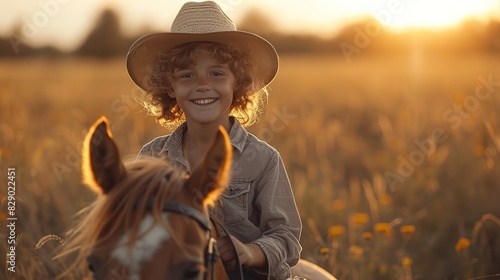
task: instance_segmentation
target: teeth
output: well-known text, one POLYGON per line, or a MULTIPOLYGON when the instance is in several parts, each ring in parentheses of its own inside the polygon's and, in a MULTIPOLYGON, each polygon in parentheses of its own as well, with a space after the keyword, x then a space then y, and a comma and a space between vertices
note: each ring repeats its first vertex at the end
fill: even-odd
POLYGON ((216 101, 218 99, 213 98, 211 99, 201 99, 193 100, 194 103, 200 105, 202 105, 212 103, 216 101))

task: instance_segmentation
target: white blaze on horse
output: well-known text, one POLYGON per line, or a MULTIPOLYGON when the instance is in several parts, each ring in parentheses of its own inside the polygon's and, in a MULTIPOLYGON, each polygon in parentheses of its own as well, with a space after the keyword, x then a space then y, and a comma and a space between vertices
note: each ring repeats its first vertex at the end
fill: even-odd
MULTIPOLYGON (((227 184, 231 164, 232 148, 227 133, 222 127, 218 131, 214 142, 205 157, 188 178, 183 172, 163 159, 148 158, 122 162, 117 146, 112 137, 107 120, 103 117, 94 124, 87 135, 84 142, 82 167, 84 183, 99 195, 92 204, 80 212, 81 220, 70 232, 65 251, 62 255, 76 253, 73 263, 61 277, 66 277, 74 269, 87 260, 94 279, 228 279, 224 266, 217 254, 215 242, 221 231, 215 229, 208 216, 207 206, 217 200, 227 184)), ((318 267, 310 266, 308 262, 302 260, 292 270, 310 279, 335 279, 318 267)))

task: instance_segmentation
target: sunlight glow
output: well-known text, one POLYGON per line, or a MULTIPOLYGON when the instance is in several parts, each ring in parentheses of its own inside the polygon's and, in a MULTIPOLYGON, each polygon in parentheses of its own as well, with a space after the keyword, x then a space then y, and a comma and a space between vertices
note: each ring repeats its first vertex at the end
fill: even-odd
MULTIPOLYGON (((237 22, 251 9, 256 9, 269 18, 278 31, 297 34, 310 34, 329 38, 351 24, 368 17, 375 18, 384 26, 395 31, 403 31, 413 28, 425 28, 440 29, 454 26, 470 18, 478 19, 484 21, 491 19, 500 19, 500 0, 482 0, 478 1, 464 0, 358 0, 354 1, 336 0, 275 0, 271 1, 257 0, 214 0, 224 7, 229 16, 237 22)), ((146 4, 139 0, 88 0, 86 1, 61 1, 62 5, 57 1, 9 1, 6 10, 0 18, 0 36, 11 36, 15 27, 20 26, 15 35, 19 38, 24 38, 23 43, 35 46, 53 45, 66 50, 74 49, 80 44, 93 27, 103 8, 112 7, 118 12, 123 29, 128 36, 137 36, 145 26, 156 30, 167 31, 176 13, 186 0, 148 0, 146 4)))
POLYGON ((498 16, 498 1, 483 1, 479 2, 475 1, 459 0, 443 0, 439 1, 429 0, 407 0, 405 1, 393 1, 393 6, 389 3, 386 9, 374 13, 375 17, 385 25, 394 30, 404 30, 410 28, 429 28, 438 29, 456 26, 465 20, 472 18, 477 19, 483 19, 498 16))

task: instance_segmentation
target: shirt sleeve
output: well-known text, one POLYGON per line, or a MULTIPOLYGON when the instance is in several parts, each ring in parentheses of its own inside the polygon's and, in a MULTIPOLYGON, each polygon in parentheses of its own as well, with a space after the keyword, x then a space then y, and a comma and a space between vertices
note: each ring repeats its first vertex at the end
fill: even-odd
POLYGON ((262 236, 253 242, 261 247, 267 258, 268 262, 268 279, 286 279, 290 277, 290 267, 296 264, 300 258, 301 246, 299 242, 302 226, 290 183, 282 160, 278 152, 275 153, 268 163, 260 180, 257 185, 257 193, 254 202, 254 207, 259 210, 261 214, 259 227, 263 232, 262 236))

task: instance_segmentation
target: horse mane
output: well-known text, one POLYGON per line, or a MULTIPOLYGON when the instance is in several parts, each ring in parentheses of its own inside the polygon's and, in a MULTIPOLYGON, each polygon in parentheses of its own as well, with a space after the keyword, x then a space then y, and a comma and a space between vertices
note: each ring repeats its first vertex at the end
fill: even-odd
MULTIPOLYGON (((186 178, 186 174, 175 166, 173 166, 163 159, 151 158, 143 158, 125 162, 125 175, 109 194, 100 194, 95 201, 77 214, 78 219, 74 227, 68 231, 65 245, 62 253, 55 258, 63 257, 78 250, 77 255, 65 274, 85 263, 85 259, 93 247, 101 245, 115 238, 117 233, 130 232, 128 246, 132 246, 139 237, 139 227, 144 217, 149 210, 146 205, 148 199, 153 199, 153 206, 151 210, 156 221, 168 227, 161 217, 163 204, 167 201, 182 188, 186 178)), ((93 180, 84 180, 90 189, 96 189, 96 186, 90 185, 93 180)), ((92 175, 84 170, 84 177, 92 175)))

